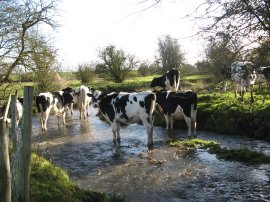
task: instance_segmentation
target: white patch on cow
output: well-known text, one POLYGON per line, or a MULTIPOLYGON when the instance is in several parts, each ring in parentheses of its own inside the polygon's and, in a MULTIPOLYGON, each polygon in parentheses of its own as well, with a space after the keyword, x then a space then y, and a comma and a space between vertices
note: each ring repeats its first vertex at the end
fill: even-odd
MULTIPOLYGON (((120 92, 116 98, 113 98, 109 104, 113 107, 114 113, 114 119, 112 122, 109 118, 106 111, 101 111, 101 112, 106 119, 111 122, 112 129, 113 133, 113 139, 114 143, 120 142, 120 124, 118 123, 128 124, 137 123, 141 120, 147 131, 148 137, 148 144, 149 146, 153 145, 153 113, 155 104, 155 100, 154 99, 151 103, 150 109, 148 114, 146 111, 146 108, 141 106, 140 102, 145 104, 145 97, 149 96, 150 94, 155 95, 151 92, 130 93, 120 92), (116 100, 124 96, 128 96, 128 98, 123 109, 122 107, 121 109, 124 110, 124 114, 121 110, 119 113, 119 110, 115 105, 116 100), (135 96, 137 98, 134 100, 135 96)), ((107 95, 109 96, 115 94, 113 93, 109 94, 107 95)), ((102 98, 100 102, 102 104, 102 98)))
POLYGON ((89 92, 90 94, 89 88, 83 85, 79 87, 75 90, 76 98, 76 99, 80 113, 80 119, 83 114, 84 119, 85 118, 86 118, 87 115, 88 117, 88 109, 90 102, 91 104, 92 98, 87 95, 89 92))
POLYGON ((170 81, 166 76, 165 79, 166 77, 165 84, 165 85, 168 90, 172 90, 173 86, 170 85, 170 81))
POLYGON ((242 98, 242 102, 243 100, 244 95, 247 86, 250 86, 251 98, 251 102, 253 102, 253 86, 255 83, 257 76, 255 71, 253 70, 252 69, 252 63, 250 62, 236 62, 231 65, 231 71, 232 75, 231 76, 232 80, 234 83, 234 88, 235 96, 236 98, 237 91, 240 86, 240 94, 242 98))
POLYGON ((178 105, 174 113, 171 114, 172 118, 174 119, 178 119, 179 120, 183 119, 185 115, 184 114, 182 107, 179 105, 178 105))
MULTIPOLYGON (((57 107, 58 99, 53 97, 53 94, 49 92, 45 92, 47 93, 41 93, 37 96, 45 96, 45 97, 48 102, 49 99, 49 104, 48 108, 44 111, 41 104, 39 104, 40 110, 41 108, 40 117, 40 121, 42 129, 43 130, 47 131, 47 122, 49 115, 56 115, 58 118, 58 125, 60 125, 60 122, 59 117, 62 116, 63 124, 65 124, 65 122, 66 108, 63 106, 59 108, 57 107)), ((63 91, 58 91, 60 95, 63 95, 63 91)))

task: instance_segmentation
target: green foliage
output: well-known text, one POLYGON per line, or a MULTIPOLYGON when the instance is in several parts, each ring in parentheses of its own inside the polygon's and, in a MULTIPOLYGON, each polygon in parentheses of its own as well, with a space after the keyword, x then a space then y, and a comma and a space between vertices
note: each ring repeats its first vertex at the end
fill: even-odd
POLYGON ((171 146, 176 146, 182 148, 194 149, 198 148, 203 149, 209 149, 209 153, 216 154, 218 158, 231 161, 237 161, 244 162, 248 164, 257 164, 270 163, 270 156, 268 156, 262 153, 254 151, 252 151, 246 148, 233 149, 221 148, 219 144, 219 143, 212 141, 208 141, 201 139, 195 138, 197 139, 183 140, 176 140, 168 141, 168 145, 171 146))
POLYGON ((35 154, 32 154, 31 176, 30 187, 30 197, 31 201, 40 202, 54 201, 61 202, 89 202, 93 201, 94 202, 120 201, 124 202, 126 200, 123 198, 118 196, 114 196, 108 197, 104 194, 80 188, 71 181, 67 173, 59 167, 55 166, 45 159, 35 154))
POLYGON ((53 71, 49 71, 45 69, 39 69, 35 74, 34 80, 35 84, 35 89, 36 93, 47 92, 59 91, 60 90, 67 85, 67 82, 63 79, 61 77, 57 72, 53 71))
POLYGON ((79 79, 83 84, 90 83, 96 79, 96 75, 94 69, 91 64, 80 64, 78 70, 76 74, 78 80, 79 79))
POLYGON ((104 49, 100 51, 99 56, 103 62, 102 63, 97 65, 96 68, 97 71, 106 75, 116 83, 121 83, 126 79, 130 72, 130 71, 136 67, 137 61, 135 61, 135 57, 131 55, 127 54, 122 50, 120 49, 116 49, 116 47, 112 45, 105 47, 104 49))
POLYGON ((257 164, 270 163, 270 156, 266 156, 265 154, 259 152, 253 151, 250 150, 246 148, 234 149, 229 150, 229 149, 217 147, 213 147, 210 149, 210 153, 212 153, 216 154, 218 158, 231 161, 235 161, 244 162, 248 164, 257 164))
POLYGON ((170 35, 167 35, 163 38, 165 39, 159 39, 158 43, 159 49, 158 48, 159 58, 160 64, 162 68, 164 73, 172 68, 179 69, 181 65, 183 65, 185 61, 184 54, 181 50, 178 42, 177 39, 172 38, 170 35))
POLYGON ((204 92, 199 94, 198 99, 197 129, 204 130, 219 132, 222 133, 237 134, 247 136, 255 137, 267 140, 270 140, 270 125, 267 117, 270 117, 270 109, 269 105, 270 95, 266 92, 257 93, 254 95, 255 99, 255 103, 250 105, 248 96, 245 97, 244 103, 237 99, 232 92, 223 93, 208 93, 204 92))
POLYGON ((140 67, 139 65, 138 71, 140 75, 146 77, 144 76, 148 76, 152 73, 150 68, 148 64, 144 63, 142 63, 141 65, 140 63, 140 67))
POLYGON ((202 139, 194 138, 196 139, 184 140, 177 140, 169 141, 168 144, 170 146, 183 146, 193 148, 204 148, 204 149, 212 147, 215 147, 219 144, 213 141, 207 141, 202 139))

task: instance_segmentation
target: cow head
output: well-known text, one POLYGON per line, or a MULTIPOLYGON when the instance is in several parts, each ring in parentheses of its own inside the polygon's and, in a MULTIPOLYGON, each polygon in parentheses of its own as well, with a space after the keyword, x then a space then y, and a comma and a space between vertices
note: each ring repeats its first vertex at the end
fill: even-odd
POLYGON ((155 76, 151 82, 150 87, 156 87, 158 85, 158 81, 156 77, 155 76))
POLYGON ((69 93, 65 92, 64 91, 63 96, 65 104, 74 103, 74 98, 73 93, 69 93))
POLYGON ((257 77, 255 70, 254 70, 248 75, 247 80, 247 84, 250 85, 254 85, 257 77))
POLYGON ((97 90, 93 89, 92 92, 86 94, 88 95, 88 96, 93 98, 94 106, 97 107, 100 100, 108 94, 106 93, 102 93, 102 91, 97 90))

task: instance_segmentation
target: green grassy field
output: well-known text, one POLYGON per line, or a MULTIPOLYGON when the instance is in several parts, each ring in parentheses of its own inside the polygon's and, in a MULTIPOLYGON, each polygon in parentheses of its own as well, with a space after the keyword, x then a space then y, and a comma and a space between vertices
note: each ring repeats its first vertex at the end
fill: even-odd
MULTIPOLYGON (((230 84, 227 93, 221 93, 221 84, 213 83, 213 79, 211 75, 187 75, 181 77, 181 90, 186 90, 190 89, 198 93, 198 102, 197 129, 222 133, 235 134, 263 139, 270 141, 270 124, 269 120, 270 114, 270 93, 265 90, 259 91, 256 86, 254 94, 255 102, 251 105, 249 101, 250 94, 246 92, 245 101, 241 102, 239 98, 235 98, 230 84)), ((125 201, 121 198, 111 198, 101 193, 92 192, 88 190, 81 189, 71 182, 66 172, 54 166, 49 162, 41 157, 33 155, 31 178, 31 201, 125 201)), ((93 82, 85 84, 84 85, 93 87, 97 89, 112 89, 122 91, 133 91, 152 90, 149 86, 152 79, 157 75, 142 77, 135 74, 121 84, 98 78, 93 82)), ((258 155, 247 151, 230 151, 222 149, 214 145, 211 151, 217 154, 223 159, 245 161, 255 163, 244 156, 255 156, 254 159, 258 159, 258 155)), ((1 86, 0 95, 5 98, 11 93, 15 93, 16 89, 22 97, 23 90, 23 86, 28 85, 33 85, 32 81, 24 83, 17 83, 11 86, 5 85, 1 86)), ((82 85, 80 81, 76 79, 70 73, 64 76, 68 83, 68 85, 74 88, 82 85)), ((164 116, 160 115, 155 118, 155 125, 165 126, 164 116)), ((196 141, 191 143, 203 147, 208 143, 196 141)), ((186 124, 180 123, 175 126, 186 128, 186 124)), ((169 143, 173 146, 180 145, 184 143, 169 143)), ((184 142, 191 148, 190 142, 184 142)), ((269 156, 266 161, 269 162, 269 156)))

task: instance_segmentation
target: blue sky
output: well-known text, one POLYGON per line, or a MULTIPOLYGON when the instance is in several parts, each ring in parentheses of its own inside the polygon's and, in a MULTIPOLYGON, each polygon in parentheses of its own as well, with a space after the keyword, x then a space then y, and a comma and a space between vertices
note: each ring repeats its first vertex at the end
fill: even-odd
POLYGON ((186 61, 193 64, 202 57, 202 42, 188 37, 196 33, 195 23, 182 18, 186 14, 191 13, 201 0, 194 1, 186 0, 171 0, 164 1, 160 6, 149 9, 143 12, 137 12, 148 6, 145 4, 138 4, 139 0, 92 0, 88 1, 84 0, 75 0, 77 1, 64 0, 60 1, 61 16, 59 23, 63 26, 58 29, 56 34, 55 47, 57 48, 60 59, 65 68, 75 68, 80 64, 99 60, 96 51, 109 45, 114 45, 118 48, 122 49, 126 52, 134 55, 139 59, 152 61, 158 48, 158 38, 168 34, 177 39, 182 49, 186 54, 186 61))

